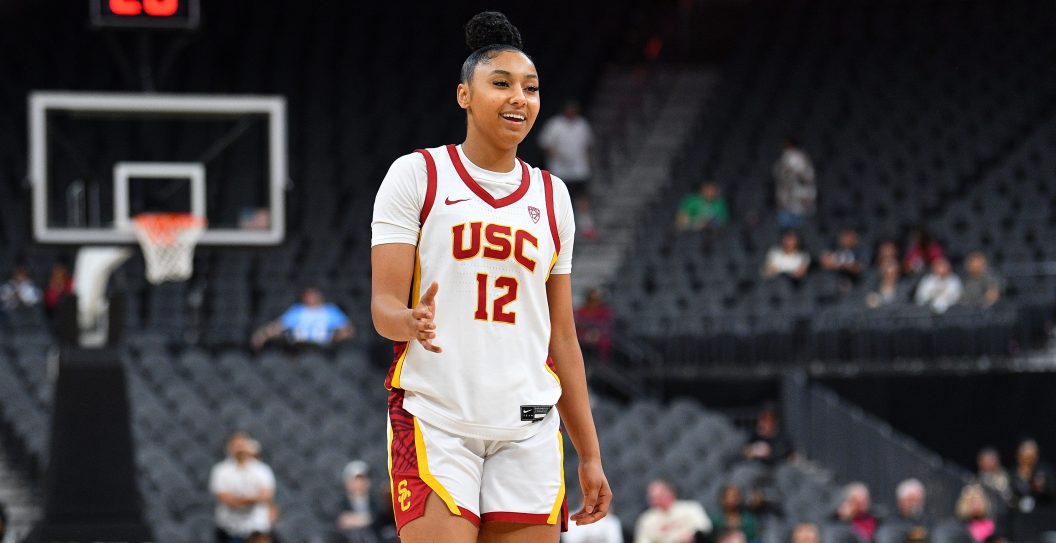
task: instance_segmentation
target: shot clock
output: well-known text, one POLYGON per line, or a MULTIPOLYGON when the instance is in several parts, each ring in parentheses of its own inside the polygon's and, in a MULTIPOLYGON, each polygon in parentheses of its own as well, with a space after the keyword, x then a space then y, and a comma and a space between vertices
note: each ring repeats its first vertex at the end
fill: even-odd
POLYGON ((126 28, 195 29, 199 20, 199 0, 90 0, 92 26, 103 28, 111 27, 126 28))

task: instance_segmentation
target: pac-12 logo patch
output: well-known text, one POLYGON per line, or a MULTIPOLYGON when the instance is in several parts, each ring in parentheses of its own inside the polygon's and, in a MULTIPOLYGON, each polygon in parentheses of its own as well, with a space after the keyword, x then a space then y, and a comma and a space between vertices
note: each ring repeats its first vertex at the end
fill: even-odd
POLYGON ((528 210, 530 217, 533 221, 533 223, 538 223, 541 216, 541 213, 539 209, 533 206, 528 206, 528 210))
POLYGON ((405 479, 399 482, 397 487, 398 491, 397 498, 401 511, 407 511, 411 505, 410 501, 411 493, 408 487, 408 481, 405 479))

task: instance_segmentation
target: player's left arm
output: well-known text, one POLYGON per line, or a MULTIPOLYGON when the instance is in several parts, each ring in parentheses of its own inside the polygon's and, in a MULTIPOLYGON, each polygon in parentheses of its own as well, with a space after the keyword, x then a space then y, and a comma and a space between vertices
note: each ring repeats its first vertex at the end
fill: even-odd
POLYGON ((580 458, 579 477, 583 493, 583 508, 570 517, 579 524, 588 524, 598 521, 607 514, 613 496, 602 467, 600 448, 590 406, 583 359, 574 323, 570 274, 554 274, 547 280, 547 293, 551 324, 551 334, 549 353, 554 360, 556 372, 561 382, 562 394, 557 406, 567 432, 580 458))

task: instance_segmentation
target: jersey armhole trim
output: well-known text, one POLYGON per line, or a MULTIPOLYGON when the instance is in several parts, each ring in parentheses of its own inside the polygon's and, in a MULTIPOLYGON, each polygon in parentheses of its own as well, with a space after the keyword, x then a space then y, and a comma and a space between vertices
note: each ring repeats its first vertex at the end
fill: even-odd
POLYGON ((561 243, 557 225, 556 213, 554 204, 553 185, 550 173, 546 170, 541 171, 543 181, 546 205, 550 229, 555 247, 555 253, 560 253, 561 247, 561 243))
POLYGON ((420 153, 425 158, 427 173, 427 190, 425 199, 420 214, 420 225, 424 226, 425 221, 430 212, 434 202, 437 190, 437 169, 433 158, 427 149, 417 149, 416 152, 420 153))

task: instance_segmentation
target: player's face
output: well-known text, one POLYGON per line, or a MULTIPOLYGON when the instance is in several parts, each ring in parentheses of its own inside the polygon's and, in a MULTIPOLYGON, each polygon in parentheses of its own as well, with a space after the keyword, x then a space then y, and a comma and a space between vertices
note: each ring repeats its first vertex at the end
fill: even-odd
POLYGON ((534 65, 525 54, 514 51, 503 51, 498 53, 487 62, 478 63, 471 82, 459 84, 457 95, 459 105, 466 110, 471 131, 475 131, 498 145, 505 147, 516 146, 526 137, 535 122, 540 106, 539 79, 534 65))

